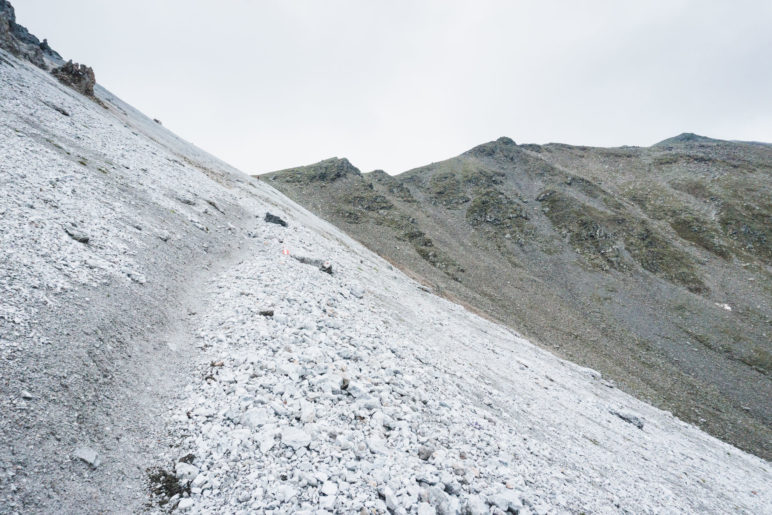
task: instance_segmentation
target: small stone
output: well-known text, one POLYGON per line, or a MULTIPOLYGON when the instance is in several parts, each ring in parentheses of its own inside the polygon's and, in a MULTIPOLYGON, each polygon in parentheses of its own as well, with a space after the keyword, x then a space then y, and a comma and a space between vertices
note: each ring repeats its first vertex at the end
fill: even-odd
POLYGON ((322 496, 319 500, 319 504, 322 509, 331 511, 334 509, 336 502, 336 496, 322 496))
POLYGON ((469 515, 487 515, 489 512, 488 505, 481 496, 477 495, 472 495, 467 499, 466 508, 466 513, 469 515))
POLYGON ((374 397, 370 396, 360 398, 355 405, 370 410, 380 408, 381 404, 380 400, 374 397))
POLYGON ((135 282, 139 284, 144 284, 147 282, 145 277, 143 274, 133 271, 129 271, 127 274, 130 279, 135 282))
POLYGON ((33 394, 26 390, 22 390, 21 395, 22 399, 29 400, 35 399, 34 398, 33 394))
POLYGON ((370 451, 374 454, 388 454, 389 451, 386 445, 385 440, 376 436, 374 436, 367 439, 367 446, 370 451))
MULTIPOLYGON (((417 515, 436 515, 436 509, 429 504, 425 502, 420 502, 417 506, 417 515)), ((487 510, 485 513, 487 514, 487 510)))
POLYGON ((259 315, 267 317, 273 317, 274 315, 274 310, 261 310, 260 312, 259 310, 259 315))
POLYGON ((313 404, 306 401, 301 401, 301 407, 300 418, 301 422, 306 423, 310 423, 314 421, 316 416, 316 412, 314 408, 313 404))
POLYGON ((178 504, 176 509, 179 511, 186 511, 193 507, 194 503, 193 499, 189 498, 183 498, 178 504))
POLYGON ((434 451, 429 447, 425 446, 421 446, 418 450, 418 455, 421 460, 426 461, 431 457, 434 451))
POLYGON ((428 488, 428 495, 430 504, 434 507, 438 514, 443 515, 448 515, 457 513, 458 510, 453 509, 457 503, 458 505, 458 500, 448 495, 442 490, 435 486, 428 488))
POLYGON ((275 490, 276 498, 282 502, 287 502, 294 497, 298 495, 297 489, 287 484, 282 484, 277 486, 275 490))
POLYGON ((311 442, 311 436, 306 432, 301 429, 293 427, 285 427, 281 433, 281 439, 283 444, 296 450, 302 448, 307 447, 311 442))
POLYGON ((321 489, 321 493, 326 496, 336 496, 338 489, 338 484, 332 481, 325 481, 321 489))
POLYGON ((495 494, 491 495, 488 499, 489 503, 494 505, 505 512, 511 511, 513 513, 518 513, 519 510, 523 508, 519 492, 512 490, 502 489, 495 494))
POLYGON ((176 197, 177 200, 183 204, 192 206, 196 204, 196 200, 191 197, 183 194, 181 194, 176 197))
POLYGON ((74 228, 69 226, 65 226, 64 229, 69 236, 76 241, 84 244, 88 243, 90 239, 88 235, 74 228))
POLYGON ((80 459, 88 464, 92 468, 98 467, 101 461, 96 451, 88 447, 81 447, 76 450, 74 454, 75 457, 80 459))
POLYGON ((266 222, 275 224, 279 225, 283 227, 287 227, 288 223, 281 218, 268 212, 266 212, 265 218, 264 218, 266 222))
POLYGON ((635 426, 639 429, 642 430, 644 426, 642 419, 637 416, 630 413, 623 412, 619 412, 614 410, 610 410, 611 414, 615 415, 624 421, 629 423, 635 426))
POLYGON ((255 429, 264 425, 270 421, 271 417, 268 411, 264 408, 252 408, 247 410, 241 418, 241 423, 246 426, 255 429))
POLYGON ((350 293, 355 297, 360 299, 363 298, 365 292, 364 288, 358 285, 357 285, 350 287, 350 293))
MULTIPOLYGON (((367 390, 360 384, 355 382, 349 382, 346 388, 340 387, 348 393, 355 398, 358 398, 368 394, 367 390)), ((346 379, 343 380, 345 383, 346 379)))
POLYGON ((390 487, 387 486, 382 489, 382 494, 387 507, 390 513, 396 513, 401 511, 400 508, 401 508, 393 491, 390 487))
POLYGON ((183 462, 179 462, 175 464, 175 472, 177 477, 182 480, 193 480, 199 473, 199 469, 194 465, 183 462))

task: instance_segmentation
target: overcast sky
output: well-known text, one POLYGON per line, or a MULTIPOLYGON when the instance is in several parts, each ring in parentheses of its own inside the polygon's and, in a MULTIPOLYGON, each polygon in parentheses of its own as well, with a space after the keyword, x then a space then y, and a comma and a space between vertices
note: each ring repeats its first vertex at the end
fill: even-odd
POLYGON ((648 145, 685 131, 721 138, 772 142, 772 1, 516 1, 214 0, 13 0, 19 22, 66 57, 93 66, 98 82, 181 136, 250 174, 315 162, 331 156, 346 157, 364 171, 381 168, 392 174, 453 156, 476 145, 506 135, 520 143, 559 142, 601 146, 648 145))

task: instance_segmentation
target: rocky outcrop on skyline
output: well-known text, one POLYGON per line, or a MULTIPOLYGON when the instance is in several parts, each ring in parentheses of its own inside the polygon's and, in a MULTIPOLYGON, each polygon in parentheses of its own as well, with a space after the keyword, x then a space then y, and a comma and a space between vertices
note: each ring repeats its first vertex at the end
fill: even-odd
POLYGON ((96 83, 95 76, 92 68, 82 64, 74 63, 71 60, 63 65, 52 70, 51 73, 63 83, 69 86, 87 96, 94 97, 94 87, 96 83))
POLYGON ((0 47, 15 56, 26 60, 40 68, 49 71, 63 83, 81 93, 94 99, 95 74, 92 68, 83 64, 75 63, 71 60, 64 62, 61 56, 49 46, 47 39, 40 40, 25 27, 17 23, 14 8, 7 0, 0 0, 0 47))
POLYGON ((47 59, 54 62, 62 62, 61 56, 50 47, 46 39, 41 41, 27 30, 27 28, 17 23, 14 8, 7 0, 0 0, 0 46, 18 57, 21 57, 44 69, 48 69, 47 59))

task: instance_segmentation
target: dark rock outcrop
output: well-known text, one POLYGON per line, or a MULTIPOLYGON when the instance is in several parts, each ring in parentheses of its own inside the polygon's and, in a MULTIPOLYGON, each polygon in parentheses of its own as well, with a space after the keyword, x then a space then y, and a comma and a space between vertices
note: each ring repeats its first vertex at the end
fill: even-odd
POLYGON ((63 83, 71 87, 77 91, 96 100, 94 96, 95 76, 92 68, 82 64, 75 63, 71 60, 65 63, 59 54, 51 48, 47 40, 40 41, 37 37, 29 32, 27 28, 16 23, 15 8, 6 0, 0 0, 0 48, 21 59, 25 59, 41 69, 48 70, 63 83))
POLYGON ((48 69, 45 56, 54 61, 62 61, 61 56, 51 48, 45 38, 42 42, 25 27, 16 23, 15 11, 12 5, 6 0, 0 0, 0 47, 16 56, 27 60, 41 68, 48 69))
POLYGON ((94 97, 95 75, 92 68, 82 64, 74 63, 71 59, 64 65, 54 69, 51 73, 63 83, 71 87, 77 91, 87 96, 94 97))

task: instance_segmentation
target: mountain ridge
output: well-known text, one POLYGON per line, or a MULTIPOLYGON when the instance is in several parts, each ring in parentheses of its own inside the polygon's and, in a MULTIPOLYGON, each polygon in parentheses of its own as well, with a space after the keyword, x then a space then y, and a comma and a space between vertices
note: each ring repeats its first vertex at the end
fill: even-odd
POLYGON ((601 148, 553 143, 518 145, 508 136, 476 146, 458 156, 391 176, 372 172, 340 176, 331 181, 315 180, 314 164, 260 176, 315 213, 331 221, 393 263, 431 284, 436 290, 494 317, 568 358, 599 369, 631 391, 744 448, 769 458, 770 413, 763 396, 772 393, 769 380, 772 354, 765 331, 770 319, 770 292, 763 285, 769 283, 772 234, 768 231, 772 209, 760 193, 771 185, 772 155, 766 146, 748 142, 731 142, 685 133, 648 147, 601 148), (555 316, 572 321, 577 330, 555 324, 555 316), (658 372, 649 378, 640 366, 646 362, 658 372), (717 306, 734 305, 732 313, 717 306))

